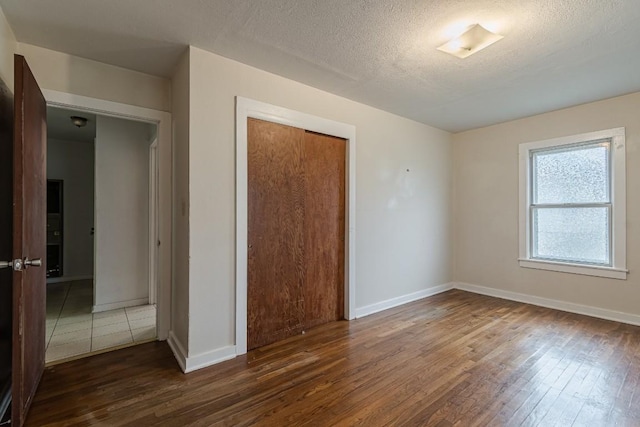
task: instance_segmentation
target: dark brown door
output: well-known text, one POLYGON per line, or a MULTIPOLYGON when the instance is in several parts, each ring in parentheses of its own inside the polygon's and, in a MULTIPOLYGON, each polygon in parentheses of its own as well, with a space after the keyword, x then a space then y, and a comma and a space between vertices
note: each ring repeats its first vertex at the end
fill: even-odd
POLYGON ((308 328, 343 317, 344 273, 345 143, 343 139, 307 132, 301 129, 249 118, 248 128, 248 299, 247 346, 250 350, 298 334, 308 328))
POLYGON ((25 263, 22 269, 13 266, 13 340, 12 381, 12 426, 22 426, 43 372, 45 355, 46 271, 45 265, 38 266, 39 260, 44 264, 46 249, 46 176, 45 168, 46 142, 46 102, 24 58, 16 54, 15 61, 14 119, 13 176, 13 260, 20 259, 25 263))

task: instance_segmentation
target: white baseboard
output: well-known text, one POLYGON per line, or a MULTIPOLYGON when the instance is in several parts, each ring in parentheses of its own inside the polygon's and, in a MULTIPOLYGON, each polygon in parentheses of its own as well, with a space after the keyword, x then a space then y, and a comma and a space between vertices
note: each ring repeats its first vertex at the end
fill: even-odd
POLYGON ((182 371, 186 373, 186 352, 184 348, 180 342, 174 334, 173 331, 170 331, 167 340, 167 342, 173 353, 182 371))
POLYGON ((372 304, 364 307, 356 308, 356 318, 360 318, 366 316, 385 310, 425 298, 431 296, 453 289, 452 283, 445 284, 433 287, 409 294, 372 304))
POLYGON ((173 331, 170 331, 167 341, 175 357, 183 372, 187 373, 213 365, 236 357, 236 346, 228 346, 188 357, 186 351, 181 343, 173 333, 173 331))
POLYGON ((47 278, 45 283, 49 284, 75 281, 88 280, 92 280, 93 276, 88 275, 90 276, 77 276, 61 277, 47 278))
POLYGON ((186 368, 183 372, 188 373, 203 368, 225 361, 235 358, 237 356, 236 351, 236 345, 231 345, 192 356, 187 357, 186 362, 186 368))
POLYGON ((93 313, 97 313, 121 308, 132 307, 143 305, 147 305, 149 302, 148 298, 144 298, 140 299, 130 300, 112 303, 95 305, 93 306, 92 311, 93 313))
POLYGON ((540 297, 498 289, 465 283, 453 283, 453 288, 474 293, 530 304, 578 314, 640 326, 640 316, 638 315, 610 310, 563 301, 540 297))

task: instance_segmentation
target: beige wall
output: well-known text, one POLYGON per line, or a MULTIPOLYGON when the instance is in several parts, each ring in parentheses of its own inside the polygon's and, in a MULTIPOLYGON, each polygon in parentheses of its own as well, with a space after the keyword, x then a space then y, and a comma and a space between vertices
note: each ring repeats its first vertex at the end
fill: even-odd
POLYGON ((636 188, 640 178, 640 93, 624 96, 457 134, 453 136, 454 167, 454 280, 488 287, 633 314, 640 314, 640 278, 634 270, 640 266, 640 260, 637 255, 640 251, 640 195, 636 188), (630 272, 626 281, 522 268, 518 265, 518 143, 547 139, 606 129, 626 126, 627 166, 627 266, 630 272))
POLYGON ((13 70, 14 66, 13 55, 17 52, 25 57, 41 88, 117 102, 164 111, 171 111, 171 83, 169 79, 154 76, 74 56, 24 43, 17 43, 14 34, 3 13, 0 8, 0 76, 13 92, 13 70))
POLYGON ((173 188, 173 211, 172 266, 173 278, 172 282, 171 323, 171 330, 176 338, 184 348, 188 348, 189 318, 189 101, 190 97, 189 76, 189 52, 187 51, 181 58, 175 71, 172 81, 173 104, 172 108, 173 132, 173 169, 174 173, 173 188))
POLYGON ((131 105, 165 111, 171 111, 171 84, 169 79, 154 76, 86 59, 23 43, 18 43, 18 52, 24 56, 41 88, 53 90, 131 105))
POLYGON ((242 96, 354 125, 357 133, 356 206, 356 306, 361 307, 409 294, 449 282, 451 278, 450 231, 451 146, 449 133, 354 102, 195 48, 190 48, 190 65, 189 189, 190 193, 189 357, 235 344, 235 96, 242 96))
POLYGON ((13 55, 16 50, 17 43, 12 30, 8 23, 4 14, 0 8, 0 77, 13 93, 14 79, 14 66, 13 55))

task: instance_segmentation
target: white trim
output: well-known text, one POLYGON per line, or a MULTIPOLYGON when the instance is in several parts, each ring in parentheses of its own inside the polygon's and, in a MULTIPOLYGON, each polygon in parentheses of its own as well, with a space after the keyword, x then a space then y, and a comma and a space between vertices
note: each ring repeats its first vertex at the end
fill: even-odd
POLYGON ((626 261, 626 200, 625 127, 611 129, 519 144, 519 263, 521 267, 538 269, 626 280, 627 276, 626 261), (613 208, 611 240, 612 239, 611 257, 612 267, 606 267, 533 259, 530 252, 531 233, 530 228, 530 209, 531 201, 530 182, 531 178, 530 161, 530 153, 534 150, 595 141, 604 139, 611 139, 611 201, 613 208))
POLYGON ((228 346, 193 356, 188 356, 182 344, 173 333, 173 330, 169 334, 167 341, 181 369, 184 373, 188 373, 200 369, 235 358, 236 356, 236 350, 235 346, 228 346))
POLYGON ((96 313, 128 307, 134 307, 144 305, 148 305, 148 298, 144 298, 140 299, 137 299, 97 305, 93 305, 92 309, 92 313, 96 313))
POLYGON ((450 283, 440 285, 409 294, 376 303, 356 309, 356 317, 359 318, 363 317, 389 309, 422 299, 453 289, 453 285, 450 283))
POLYGON ((44 89, 42 91, 48 105, 90 112, 101 115, 115 117, 126 118, 131 120, 157 124, 158 153, 158 224, 159 238, 161 245, 158 249, 157 333, 159 340, 166 340, 168 336, 170 323, 171 287, 171 256, 172 168, 172 127, 171 114, 167 112, 61 92, 44 89))
POLYGON ((483 295, 525 303, 548 308, 614 321, 634 325, 640 325, 640 316, 633 314, 567 302, 508 291, 471 284, 458 282, 453 284, 453 288, 461 290, 483 295))
POLYGON ((158 123, 164 119, 172 117, 168 112, 115 102, 47 89, 41 89, 48 106, 57 106, 63 108, 79 109, 86 111, 90 111, 100 115, 123 118, 128 118, 135 121, 140 121, 152 123, 158 123))
POLYGON ((627 276, 628 270, 622 270, 609 267, 597 266, 590 266, 584 265, 533 259, 519 259, 519 266, 526 268, 538 269, 576 274, 610 278, 624 280, 627 276))
POLYGON ((184 373, 187 373, 213 365, 219 363, 232 359, 236 357, 236 346, 228 346, 196 355, 187 357, 186 360, 184 373))
MULTIPOLYGON (((96 165, 98 164, 97 159, 97 152, 96 148, 97 144, 97 126, 96 128, 96 134, 93 139, 94 155, 94 168, 93 175, 94 173, 93 188, 93 226, 91 231, 93 247, 92 249, 93 261, 93 278, 97 277, 97 270, 98 260, 97 262, 98 245, 97 236, 95 232, 97 221, 97 192, 96 165)), ((93 283, 93 306, 96 306, 97 294, 97 281, 93 280, 92 285, 93 283)))
POLYGON ((157 300, 157 272, 158 250, 158 225, 157 221, 158 199, 158 180, 157 155, 158 141, 156 137, 150 146, 149 151, 149 265, 148 286, 149 304, 156 304, 157 300))
POLYGON ((186 370, 186 361, 187 359, 186 352, 184 349, 184 347, 179 340, 171 330, 168 335, 167 342, 173 353, 175 358, 179 365, 182 371, 185 372, 186 370))
POLYGON ((67 282, 75 281, 88 280, 92 280, 94 276, 88 275, 86 276, 75 276, 63 277, 65 276, 59 277, 47 278, 46 281, 47 285, 48 284, 67 282))
POLYGON ((613 245, 612 249, 613 267, 622 270, 626 270, 626 143, 625 128, 617 128, 612 136, 611 159, 613 191, 611 195, 613 208, 613 245))
POLYGON ((589 132, 580 134, 560 137, 537 141, 522 143, 521 146, 526 146, 528 150, 536 150, 558 146, 583 143, 586 142, 625 136, 625 127, 618 127, 620 128, 615 128, 598 131, 589 132))
POLYGON ((346 168, 346 199, 345 238, 345 318, 352 319, 356 316, 355 301, 356 278, 355 273, 355 223, 356 201, 355 194, 356 184, 355 180, 356 152, 356 130, 354 126, 257 101, 241 97, 236 97, 236 348, 237 354, 245 354, 247 350, 247 229, 248 220, 247 209, 248 204, 247 197, 248 186, 247 179, 247 119, 250 117, 295 127, 347 139, 346 168))

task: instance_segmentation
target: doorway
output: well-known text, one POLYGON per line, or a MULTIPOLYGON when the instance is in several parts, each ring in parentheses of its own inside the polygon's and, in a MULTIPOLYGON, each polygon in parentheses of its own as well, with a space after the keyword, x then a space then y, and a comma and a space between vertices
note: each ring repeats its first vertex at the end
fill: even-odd
POLYGON ((47 284, 46 363, 51 364, 156 339, 157 312, 154 297, 157 292, 156 274, 151 274, 151 268, 156 265, 157 231, 152 225, 157 224, 157 187, 153 178, 157 176, 156 149, 157 125, 49 105, 47 109, 47 284))

